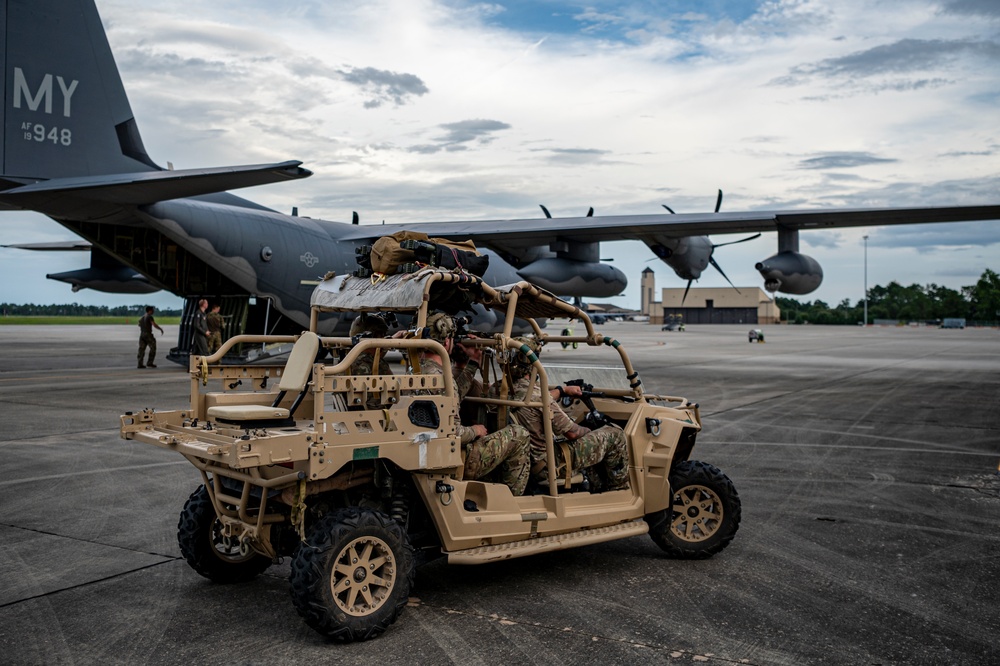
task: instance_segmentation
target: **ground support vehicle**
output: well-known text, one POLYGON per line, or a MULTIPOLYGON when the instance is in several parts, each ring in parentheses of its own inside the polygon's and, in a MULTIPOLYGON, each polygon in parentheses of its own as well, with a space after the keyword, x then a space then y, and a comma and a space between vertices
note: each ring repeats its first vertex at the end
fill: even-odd
POLYGON ((680 314, 669 314, 661 327, 661 331, 672 331, 676 330, 682 332, 686 329, 683 320, 683 316, 680 314))
POLYGON ((375 282, 345 275, 323 280, 312 296, 312 329, 292 338, 237 336, 212 356, 191 358, 191 404, 182 410, 133 412, 121 416, 121 437, 176 451, 200 471, 202 485, 191 495, 181 514, 178 537, 183 556, 198 573, 221 584, 250 580, 282 557, 291 557, 290 583, 294 606, 307 623, 324 636, 345 641, 372 638, 388 628, 405 607, 417 564, 442 555, 454 564, 477 564, 647 534, 672 558, 706 558, 724 549, 738 531, 741 503, 732 482, 714 466, 690 458, 701 423, 698 405, 680 397, 648 395, 621 342, 596 332, 585 312, 526 282, 495 289, 473 275, 431 269, 375 282), (468 397, 478 422, 496 428, 518 410, 536 406, 544 412, 548 477, 529 494, 515 497, 504 483, 463 479, 463 448, 456 432, 461 410, 450 363, 441 375, 421 374, 417 353, 428 349, 448 358, 444 346, 424 336, 428 313, 435 308, 456 311, 463 307, 490 308, 502 324, 501 332, 464 340, 487 349, 492 360, 482 366, 484 384, 498 386, 497 397, 468 397), (622 427, 628 444, 630 488, 592 493, 586 477, 557 475, 548 401, 511 400, 509 366, 519 352, 531 360, 530 378, 545 396, 556 381, 533 351, 512 336, 518 322, 546 344, 569 342, 605 349, 617 368, 576 368, 566 371, 588 387, 583 399, 568 399, 565 409, 572 418, 622 427), (412 315, 407 338, 321 338, 314 332, 321 313, 387 312, 412 315), (230 344, 295 341, 285 366, 233 366, 220 364, 230 344), (362 354, 394 350, 411 356, 413 374, 354 375, 351 367, 362 354), (584 332, 574 336, 548 335, 537 321, 545 317, 575 318, 584 332))

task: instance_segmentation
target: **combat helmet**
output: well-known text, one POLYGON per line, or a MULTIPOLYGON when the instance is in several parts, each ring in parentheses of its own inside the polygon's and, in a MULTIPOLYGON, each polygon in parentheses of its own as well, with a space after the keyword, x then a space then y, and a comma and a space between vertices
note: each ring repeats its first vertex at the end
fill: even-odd
POLYGON ((351 326, 349 334, 351 338, 367 333, 374 337, 385 337, 388 332, 388 327, 387 323, 383 317, 377 314, 371 313, 363 313, 354 319, 351 326))
POLYGON ((454 337, 457 331, 457 326, 452 316, 442 312, 437 312, 428 316, 423 336, 443 343, 446 339, 454 337))
POLYGON ((540 354, 542 346, 539 341, 532 337, 520 336, 511 339, 521 345, 521 350, 514 354, 511 361, 510 366, 511 373, 514 377, 519 378, 529 373, 534 361, 540 354), (528 352, 534 359, 524 352, 526 348, 528 352))

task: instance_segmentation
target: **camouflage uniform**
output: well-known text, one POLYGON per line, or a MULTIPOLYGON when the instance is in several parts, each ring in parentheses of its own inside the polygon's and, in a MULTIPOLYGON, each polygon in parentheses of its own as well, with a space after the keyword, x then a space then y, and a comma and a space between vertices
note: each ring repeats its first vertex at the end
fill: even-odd
POLYGON ((376 369, 375 354, 371 351, 361 353, 351 366, 351 375, 392 375, 393 373, 388 363, 385 359, 384 355, 380 355, 376 369))
POLYGON ((209 353, 213 354, 222 346, 222 331, 224 324, 223 317, 217 312, 211 311, 206 316, 206 321, 209 333, 208 340, 209 353))
MULTIPOLYGON (((513 495, 519 496, 524 493, 529 478, 530 460, 529 432, 520 425, 512 424, 496 432, 477 438, 475 430, 460 423, 456 425, 456 434, 460 438, 465 455, 463 479, 493 479, 497 477, 510 488, 513 495)), ((456 328, 452 317, 441 313, 435 313, 428 318, 429 337, 443 343, 454 335, 456 328)), ((479 364, 471 360, 459 372, 453 372, 453 380, 456 392, 460 400, 466 396, 473 385, 479 364)), ((443 374, 443 367, 435 360, 426 358, 422 361, 421 370, 423 374, 443 374)))
MULTIPOLYGON (((458 423, 456 427, 456 432, 466 453, 463 478, 470 479, 480 479, 499 476, 499 479, 511 489, 513 495, 518 496, 524 493, 529 478, 530 460, 529 433, 524 427, 514 424, 480 438, 476 437, 475 429, 458 423)), ((456 392, 462 399, 467 392, 471 383, 468 379, 471 370, 473 376, 478 364, 470 362, 463 371, 454 377, 456 392)), ((434 360, 426 359, 422 362, 422 370, 424 374, 443 374, 443 367, 434 360)))
POLYGON ((141 368, 145 367, 143 361, 147 346, 149 350, 147 364, 151 367, 156 367, 153 363, 156 354, 157 346, 156 340, 152 330, 154 325, 156 325, 152 314, 147 312, 139 320, 138 324, 140 331, 137 368, 141 368))
MULTIPOLYGON (((375 354, 373 351, 368 351, 361 354, 353 363, 351 367, 351 375, 393 375, 392 371, 383 355, 380 354, 378 362, 376 367, 375 354)), ((366 404, 368 409, 381 409, 383 406, 378 393, 373 395, 369 394, 366 404)))
MULTIPOLYGON (((378 361, 376 365, 375 351, 365 351, 351 365, 351 375, 392 375, 393 373, 382 351, 378 356, 378 361)), ((382 338, 387 334, 388 328, 384 320, 377 315, 361 314, 352 323, 349 334, 352 339, 366 334, 370 337, 382 338)), ((381 409, 382 404, 377 396, 370 396, 366 404, 369 409, 381 409)))
MULTIPOLYGON (((384 319, 377 315, 361 314, 352 323, 349 335, 353 339, 359 336, 366 336, 370 338, 383 338, 387 335, 388 329, 384 319)), ((383 353, 379 355, 376 373, 375 351, 369 351, 361 354, 352 364, 351 373, 355 375, 393 375, 392 371, 383 353)))
MULTIPOLYGON (((553 438, 564 437, 568 434, 576 437, 567 441, 572 453, 572 474, 580 473, 585 469, 593 467, 601 481, 602 490, 616 490, 629 488, 629 478, 627 444, 623 430, 613 425, 607 425, 593 431, 576 423, 564 412, 555 399, 548 395, 553 438)), ((547 481, 547 451, 542 410, 538 408, 523 408, 516 408, 516 418, 529 432, 531 439, 532 476, 539 484, 547 481)), ((531 401, 542 402, 540 383, 536 381, 529 386, 530 375, 527 371, 530 366, 522 354, 520 363, 512 364, 512 375, 519 377, 512 388, 512 400, 523 401, 530 388, 532 392, 531 401)), ((566 463, 561 445, 554 450, 557 470, 564 470, 566 463)), ((518 339, 528 344, 536 354, 541 350, 534 340, 518 339)))

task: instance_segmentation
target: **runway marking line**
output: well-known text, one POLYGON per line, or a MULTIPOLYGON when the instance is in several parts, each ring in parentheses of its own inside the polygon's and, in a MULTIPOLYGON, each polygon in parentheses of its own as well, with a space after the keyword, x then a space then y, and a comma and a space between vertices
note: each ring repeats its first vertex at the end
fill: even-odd
POLYGON ((698 444, 708 444, 738 446, 761 446, 784 447, 838 449, 886 451, 921 453, 932 453, 954 455, 984 456, 995 457, 996 452, 976 452, 947 449, 927 449, 904 447, 885 447, 854 445, 842 445, 775 442, 734 442, 726 440, 713 440, 699 439, 698 444))
POLYGON ((49 475, 29 478, 4 481, 0 481, 0 487, 40 481, 54 480, 87 475, 100 474, 124 471, 146 469, 158 467, 191 464, 186 460, 178 461, 127 466, 84 471, 76 471, 63 474, 49 475))

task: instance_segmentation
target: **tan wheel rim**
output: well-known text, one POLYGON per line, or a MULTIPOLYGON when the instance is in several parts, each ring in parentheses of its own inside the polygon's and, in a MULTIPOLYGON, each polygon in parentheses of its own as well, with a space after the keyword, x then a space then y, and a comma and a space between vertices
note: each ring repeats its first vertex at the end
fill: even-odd
POLYGON ((390 548, 384 541, 376 537, 359 537, 345 546, 336 558, 331 578, 331 587, 334 599, 341 610, 353 616, 365 616, 375 611, 383 605, 389 597, 395 584, 395 566, 390 548))
POLYGON ((672 510, 673 514, 671 530, 676 537, 687 542, 698 542, 708 539, 716 533, 721 525, 724 513, 722 503, 719 497, 712 489, 698 485, 690 485, 682 488, 674 494, 672 510))

